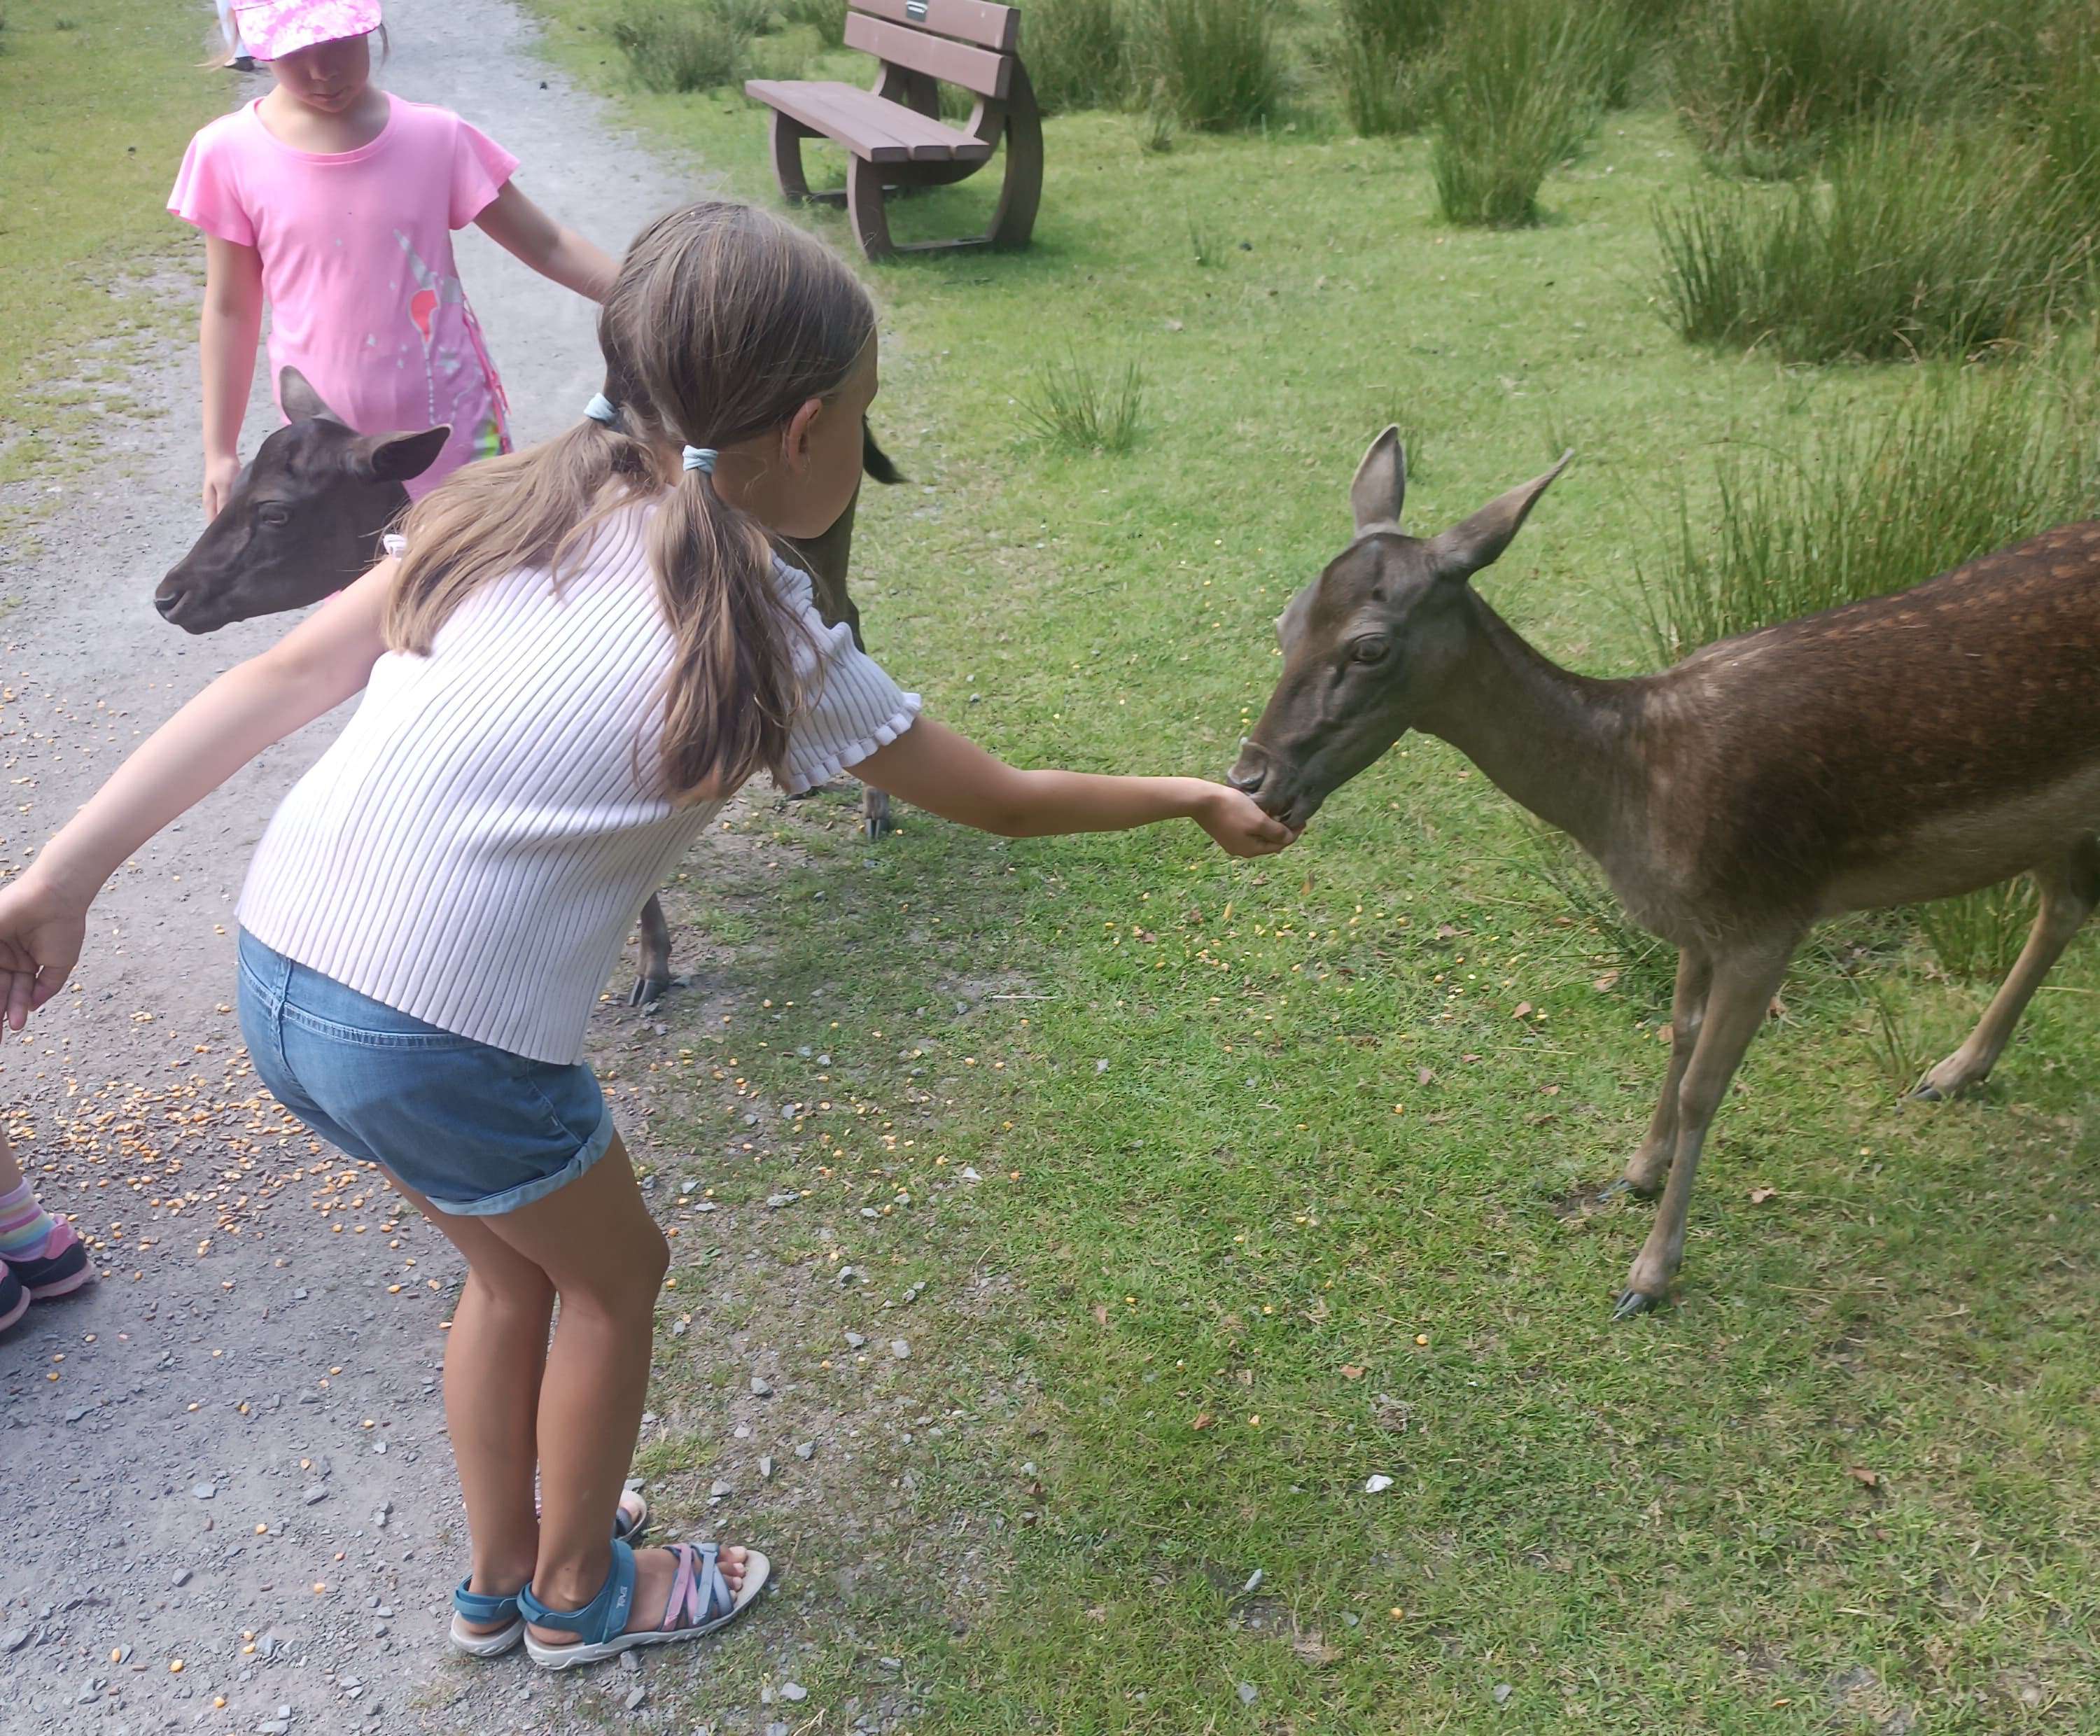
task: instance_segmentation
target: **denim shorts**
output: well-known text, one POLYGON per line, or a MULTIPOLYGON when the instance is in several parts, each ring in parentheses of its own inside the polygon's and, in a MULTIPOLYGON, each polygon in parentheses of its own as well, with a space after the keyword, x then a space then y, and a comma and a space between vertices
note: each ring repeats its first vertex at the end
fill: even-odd
POLYGON ((240 938, 239 1019, 257 1074, 280 1102, 315 1133, 355 1158, 373 1161, 448 1215, 498 1216, 542 1199, 583 1174, 608 1149, 615 1129, 596 1078, 588 1065, 545 1063, 442 1030, 377 1001, 281 955, 243 930, 240 938))

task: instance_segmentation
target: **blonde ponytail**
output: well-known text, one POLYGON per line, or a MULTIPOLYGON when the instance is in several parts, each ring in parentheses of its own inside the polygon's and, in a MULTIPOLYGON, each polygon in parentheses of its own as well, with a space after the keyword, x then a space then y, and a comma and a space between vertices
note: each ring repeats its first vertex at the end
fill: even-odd
POLYGON ((707 470, 687 469, 664 491, 659 454, 663 447, 726 448, 784 428, 803 404, 833 395, 850 376, 876 328, 873 307, 846 265, 810 236, 748 206, 705 201, 660 217, 635 238, 599 316, 612 425, 590 418, 540 447, 465 467, 417 504, 406 521, 408 551, 389 613, 388 643, 396 649, 427 652, 437 628, 474 586, 523 565, 543 565, 556 574, 605 514, 638 497, 660 499, 649 546, 664 614, 676 646, 665 692, 660 759, 668 795, 682 802, 727 793, 758 771, 779 768, 801 699, 797 668, 805 631, 776 581, 765 528, 719 497, 707 470))

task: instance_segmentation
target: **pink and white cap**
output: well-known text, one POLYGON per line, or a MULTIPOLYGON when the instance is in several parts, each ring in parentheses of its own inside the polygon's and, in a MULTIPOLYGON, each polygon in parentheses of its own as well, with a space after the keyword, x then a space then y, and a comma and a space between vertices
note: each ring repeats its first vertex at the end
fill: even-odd
POLYGON ((366 35, 381 27, 381 0, 234 0, 235 15, 243 43, 257 60, 271 60, 323 42, 366 35))

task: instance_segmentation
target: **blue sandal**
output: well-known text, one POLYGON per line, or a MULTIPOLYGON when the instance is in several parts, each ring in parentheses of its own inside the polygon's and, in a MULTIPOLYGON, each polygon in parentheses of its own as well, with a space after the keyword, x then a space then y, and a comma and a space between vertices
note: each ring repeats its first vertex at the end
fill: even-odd
POLYGON ((530 1625, 571 1632, 578 1637, 572 1643, 549 1645, 526 1632, 523 1643, 536 1664, 558 1670, 610 1658, 631 1649, 695 1639, 715 1631, 743 1612, 761 1593, 770 1577, 770 1563, 765 1555, 748 1550, 742 1590, 733 1592, 718 1569, 719 1544, 677 1544, 667 1546, 678 1564, 659 1627, 650 1630, 624 1632, 633 1598, 637 1575, 633 1548, 616 1539, 607 1583, 589 1605, 574 1611, 554 1610, 536 1597, 529 1585, 518 1595, 520 1613, 530 1625))
MULTIPOLYGON (((519 1610, 518 1594, 502 1596, 472 1592, 470 1577, 461 1581, 453 1597, 454 1615, 448 1637, 453 1650, 465 1656, 485 1659, 503 1655, 516 1647, 525 1635, 525 1621, 519 1610), (478 1624, 480 1632, 465 1623, 478 1624)), ((616 1544, 624 1545, 646 1531, 650 1516, 646 1501, 637 1491, 623 1491, 613 1531, 616 1544)))

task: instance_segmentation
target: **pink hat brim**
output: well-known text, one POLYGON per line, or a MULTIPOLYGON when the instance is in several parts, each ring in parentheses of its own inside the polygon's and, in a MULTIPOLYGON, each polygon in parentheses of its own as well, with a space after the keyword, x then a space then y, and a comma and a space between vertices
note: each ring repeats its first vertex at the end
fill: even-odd
POLYGON ((379 28, 382 21, 380 0, 250 0, 249 4, 235 0, 234 15, 244 46, 258 60, 271 60, 320 42, 366 35, 379 28))

